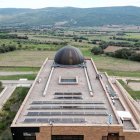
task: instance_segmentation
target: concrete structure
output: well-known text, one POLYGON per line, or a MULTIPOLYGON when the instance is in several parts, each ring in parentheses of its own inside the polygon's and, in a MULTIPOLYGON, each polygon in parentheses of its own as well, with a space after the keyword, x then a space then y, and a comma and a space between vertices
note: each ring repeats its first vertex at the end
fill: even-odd
POLYGON ((59 58, 55 58, 55 61, 47 59, 42 66, 29 92, 19 110, 11 126, 11 130, 14 140, 140 140, 140 113, 136 105, 126 92, 121 86, 115 79, 110 79, 106 73, 99 73, 92 59, 82 59, 81 55, 77 50, 75 57, 71 54, 78 49, 69 46, 62 49, 68 55, 65 55, 66 61, 63 60, 64 56, 59 54, 63 53, 58 50, 59 58), (67 51, 68 48, 69 54, 67 51))

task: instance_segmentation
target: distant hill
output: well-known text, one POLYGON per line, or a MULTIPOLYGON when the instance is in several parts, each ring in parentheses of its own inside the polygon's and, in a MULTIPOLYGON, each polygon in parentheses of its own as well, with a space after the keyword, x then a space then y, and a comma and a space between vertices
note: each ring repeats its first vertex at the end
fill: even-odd
POLYGON ((66 7, 58 8, 52 7, 52 8, 32 9, 26 9, 6 8, 0 8, 0 25, 56 25, 75 26, 93 26, 104 25, 113 24, 117 25, 121 24, 132 25, 140 25, 140 7, 126 6, 124 7, 114 7, 94 8, 80 8, 66 7))

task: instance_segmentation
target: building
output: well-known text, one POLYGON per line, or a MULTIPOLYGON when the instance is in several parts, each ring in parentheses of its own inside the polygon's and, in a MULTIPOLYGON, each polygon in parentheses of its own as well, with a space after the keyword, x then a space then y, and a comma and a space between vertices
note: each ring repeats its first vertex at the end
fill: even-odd
POLYGON ((83 54, 76 48, 71 46, 67 46, 60 49, 56 54, 54 60, 46 60, 42 66, 35 80, 11 125, 11 129, 13 140, 140 140, 140 112, 138 109, 136 104, 130 96, 126 92, 122 87, 117 80, 109 78, 106 73, 99 73, 92 59, 84 59, 83 54))

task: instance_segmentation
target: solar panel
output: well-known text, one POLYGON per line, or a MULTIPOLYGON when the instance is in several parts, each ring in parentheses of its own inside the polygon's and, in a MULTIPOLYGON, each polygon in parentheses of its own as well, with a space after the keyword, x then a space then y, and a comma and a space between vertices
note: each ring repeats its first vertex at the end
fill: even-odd
POLYGON ((50 121, 48 119, 44 118, 39 118, 39 120, 38 118, 36 122, 41 123, 48 123, 50 121))
POLYGON ((32 104, 104 104, 104 102, 100 101, 33 101, 32 104))
POLYGON ((74 112, 74 115, 83 115, 83 112, 74 112))
POLYGON ((56 123, 54 122, 58 123, 61 122, 61 119, 57 118, 56 118, 49 119, 49 123, 50 122, 56 123))
POLYGON ((50 112, 39 112, 39 114, 37 115, 42 116, 46 116, 50 115, 50 112))
POLYGON ((78 92, 55 92, 54 95, 82 95, 82 93, 78 92))
POLYGON ((108 113, 104 111, 103 113, 103 111, 97 112, 84 112, 86 111, 80 112, 75 112, 71 111, 73 112, 29 112, 28 111, 27 116, 80 116, 78 115, 87 116, 91 115, 94 116, 107 116, 108 114, 108 113))
POLYGON ((33 101, 32 104, 42 104, 44 102, 40 101, 33 101))
POLYGON ((85 119, 81 118, 80 119, 78 118, 74 118, 74 122, 79 123, 86 122, 85 119))
POLYGON ((28 111, 27 116, 38 116, 39 112, 29 112, 28 111))
POLYGON ((41 108, 40 107, 42 106, 32 106, 27 110, 40 110, 41 108))
POLYGON ((68 109, 82 109, 89 110, 87 109, 98 110, 106 110, 106 107, 104 106, 91 106, 87 105, 89 106, 85 105, 87 106, 81 105, 77 106, 79 105, 58 105, 60 106, 56 105, 52 105, 54 106, 32 106, 28 109, 31 110, 44 110, 48 109, 46 110, 57 109, 55 110, 59 109, 63 110, 62 109, 70 110, 68 109))
POLYGON ((84 99, 80 96, 57 96, 59 97, 54 97, 54 99, 84 99))
POLYGON ((26 123, 35 123, 36 121, 37 120, 32 118, 28 118, 23 121, 26 123))
POLYGON ((44 118, 40 118, 36 119, 32 118, 26 118, 24 121, 24 123, 51 123, 49 122, 58 123, 85 123, 85 119, 83 118, 50 118, 52 119, 44 118))
POLYGON ((51 115, 54 115, 52 116, 57 115, 61 115, 61 112, 51 112, 51 115))

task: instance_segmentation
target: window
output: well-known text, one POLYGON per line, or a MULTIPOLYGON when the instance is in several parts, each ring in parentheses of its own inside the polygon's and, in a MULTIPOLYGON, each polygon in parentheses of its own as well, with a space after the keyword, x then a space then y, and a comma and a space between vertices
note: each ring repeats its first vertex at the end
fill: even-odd
POLYGON ((119 136, 119 140, 125 140, 125 137, 123 136, 119 136))
MULTIPOLYGON (((112 140, 112 138, 111 138, 107 136, 102 136, 102 140, 112 140)), ((125 140, 125 137, 124 136, 120 136, 116 138, 113 138, 116 140, 116 139, 119 140, 125 140)))
POLYGON ((26 136, 25 135, 24 140, 36 140, 36 137, 34 136, 26 136))
POLYGON ((107 136, 102 136, 102 140, 107 140, 107 136))
POLYGON ((59 76, 59 84, 66 85, 71 85, 78 84, 78 77, 77 76, 75 77, 63 77, 59 76))
POLYGON ((84 140, 84 136, 82 135, 52 135, 52 140, 84 140))
POLYGON ((23 133, 24 139, 25 140, 36 140, 36 138, 35 133, 31 133, 25 132, 23 133))

